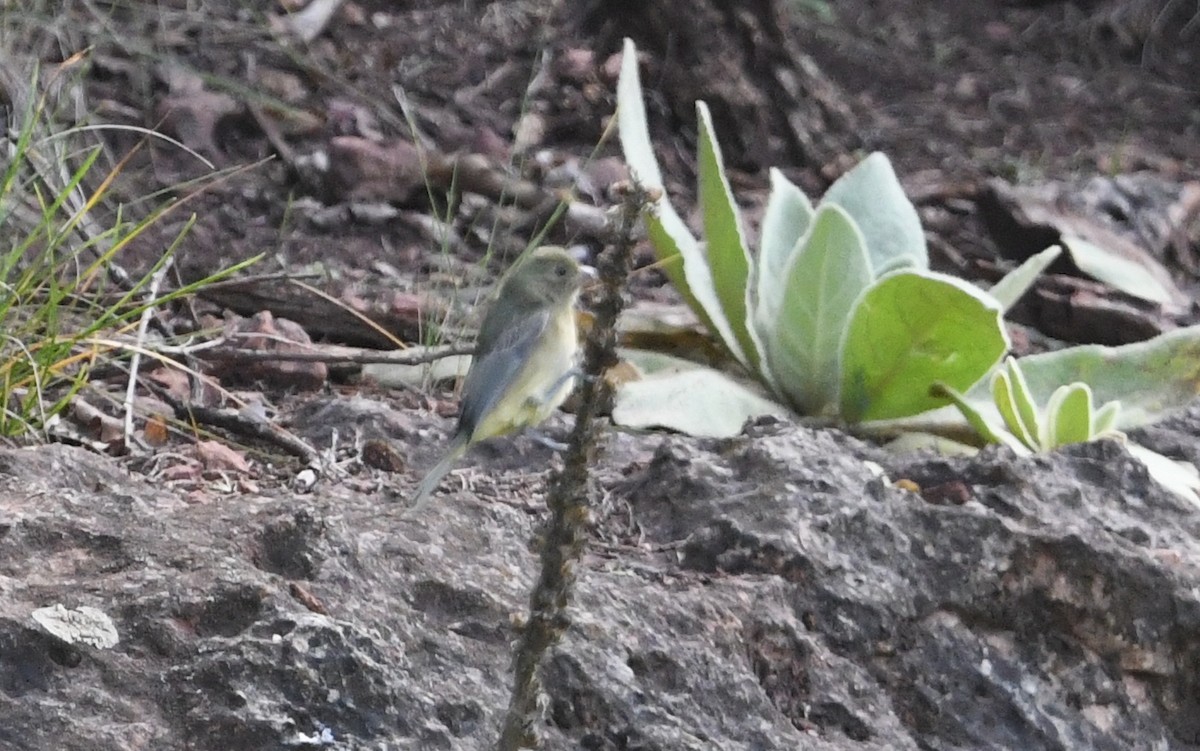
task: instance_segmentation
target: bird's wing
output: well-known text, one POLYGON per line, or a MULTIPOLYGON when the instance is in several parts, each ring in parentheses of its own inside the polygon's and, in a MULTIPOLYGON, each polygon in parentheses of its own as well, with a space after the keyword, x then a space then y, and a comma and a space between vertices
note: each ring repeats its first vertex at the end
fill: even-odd
POLYGON ((493 345, 474 360, 465 380, 458 432, 470 436, 482 420, 513 385, 546 330, 550 320, 550 311, 543 311, 512 320, 500 335, 492 339, 493 345))

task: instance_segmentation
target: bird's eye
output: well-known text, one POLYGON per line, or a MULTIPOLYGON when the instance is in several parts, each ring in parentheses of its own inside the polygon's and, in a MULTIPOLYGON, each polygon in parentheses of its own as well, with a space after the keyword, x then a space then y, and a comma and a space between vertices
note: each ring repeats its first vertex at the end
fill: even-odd
POLYGON ((568 269, 565 265, 559 264, 561 265, 556 266, 555 271, 556 276, 563 278, 569 274, 568 269))

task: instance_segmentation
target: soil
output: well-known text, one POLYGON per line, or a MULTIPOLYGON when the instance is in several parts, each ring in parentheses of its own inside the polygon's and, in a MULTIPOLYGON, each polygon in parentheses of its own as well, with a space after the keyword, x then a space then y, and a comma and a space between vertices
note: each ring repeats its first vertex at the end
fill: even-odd
MULTIPOLYGON (((829 162, 807 161, 777 133, 765 133, 764 143, 743 144, 752 123, 736 121, 738 107, 717 99, 722 81, 701 79, 669 88, 662 82, 687 77, 708 49, 687 49, 671 38, 645 38, 672 19, 646 29, 625 2, 575 6, 539 3, 361 3, 345 6, 322 35, 306 47, 282 43, 266 33, 266 18, 244 16, 241 4, 216 1, 199 12, 119 8, 113 12, 138 43, 98 40, 90 96, 133 118, 129 124, 152 126, 163 117, 163 66, 178 65, 216 80, 209 88, 244 89, 309 116, 282 138, 297 156, 327 152, 331 136, 365 132, 377 139, 410 138, 409 114, 442 153, 479 152, 504 165, 510 159, 536 177, 545 172, 530 164, 587 159, 596 149, 613 108, 614 56, 624 34, 634 37, 647 60, 643 79, 666 173, 686 202, 693 179, 694 97, 708 99, 716 114, 718 134, 745 204, 760 204, 768 166, 779 166, 816 193, 856 155, 823 153, 829 162), (517 154, 512 133, 524 114, 538 114, 533 144, 517 154), (394 92, 402 91, 411 110, 404 114, 394 92)), ((752 5, 787 22, 786 42, 809 57, 845 98, 856 133, 832 132, 829 140, 887 153, 901 178, 919 194, 932 185, 944 187, 921 201, 932 231, 958 252, 994 257, 1000 255, 971 205, 954 200, 994 176, 1023 182, 1150 170, 1183 183, 1200 177, 1198 90, 1194 73, 1200 42, 1195 21, 1179 3, 1050 3, 858 2, 828 4, 818 1, 752 5)), ((189 263, 207 270, 269 250, 269 264, 294 270, 316 262, 370 286, 381 262, 397 270, 403 285, 419 284, 438 263, 438 245, 421 219, 409 214, 385 222, 315 220, 307 197, 335 207, 346 198, 327 183, 315 185, 280 159, 242 174, 191 205, 200 222, 185 244, 189 263)), ((276 152, 256 122, 239 111, 190 143, 224 166, 246 163, 276 152)), ((175 149, 157 149, 153 170, 132 171, 131 192, 170 187, 181 175, 199 174, 196 162, 175 149)), ((433 208, 423 188, 396 203, 421 215, 446 211, 442 200, 433 208)), ((457 248, 472 262, 485 255, 492 232, 481 230, 457 248)), ((769 48, 775 40, 730 40, 720 43, 733 50, 769 48)), ((751 84, 764 78, 748 58, 738 74, 751 84)), ((733 12, 713 33, 739 31, 733 12)), ((500 233, 519 222, 511 213, 496 218, 500 233)), ((616 156, 618 146, 609 138, 596 156, 616 156)), ((471 213, 455 222, 470 227, 471 213)))

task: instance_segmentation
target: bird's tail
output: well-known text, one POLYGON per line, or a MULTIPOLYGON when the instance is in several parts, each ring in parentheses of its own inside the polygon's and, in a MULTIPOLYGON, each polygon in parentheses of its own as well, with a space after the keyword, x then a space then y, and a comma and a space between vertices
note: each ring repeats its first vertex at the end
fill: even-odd
POLYGON ((420 483, 410 506, 408 513, 417 512, 427 505, 432 493, 437 487, 443 478, 461 456, 467 451, 469 435, 456 435, 452 440, 445 455, 434 467, 430 469, 420 483))

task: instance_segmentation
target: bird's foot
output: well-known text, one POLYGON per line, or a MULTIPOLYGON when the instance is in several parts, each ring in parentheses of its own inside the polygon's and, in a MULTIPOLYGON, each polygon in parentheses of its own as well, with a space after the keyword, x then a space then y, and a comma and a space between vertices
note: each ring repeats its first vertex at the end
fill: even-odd
POLYGON ((536 430, 528 430, 527 434, 531 440, 553 451, 562 452, 568 450, 568 444, 553 439, 541 432, 536 430))

